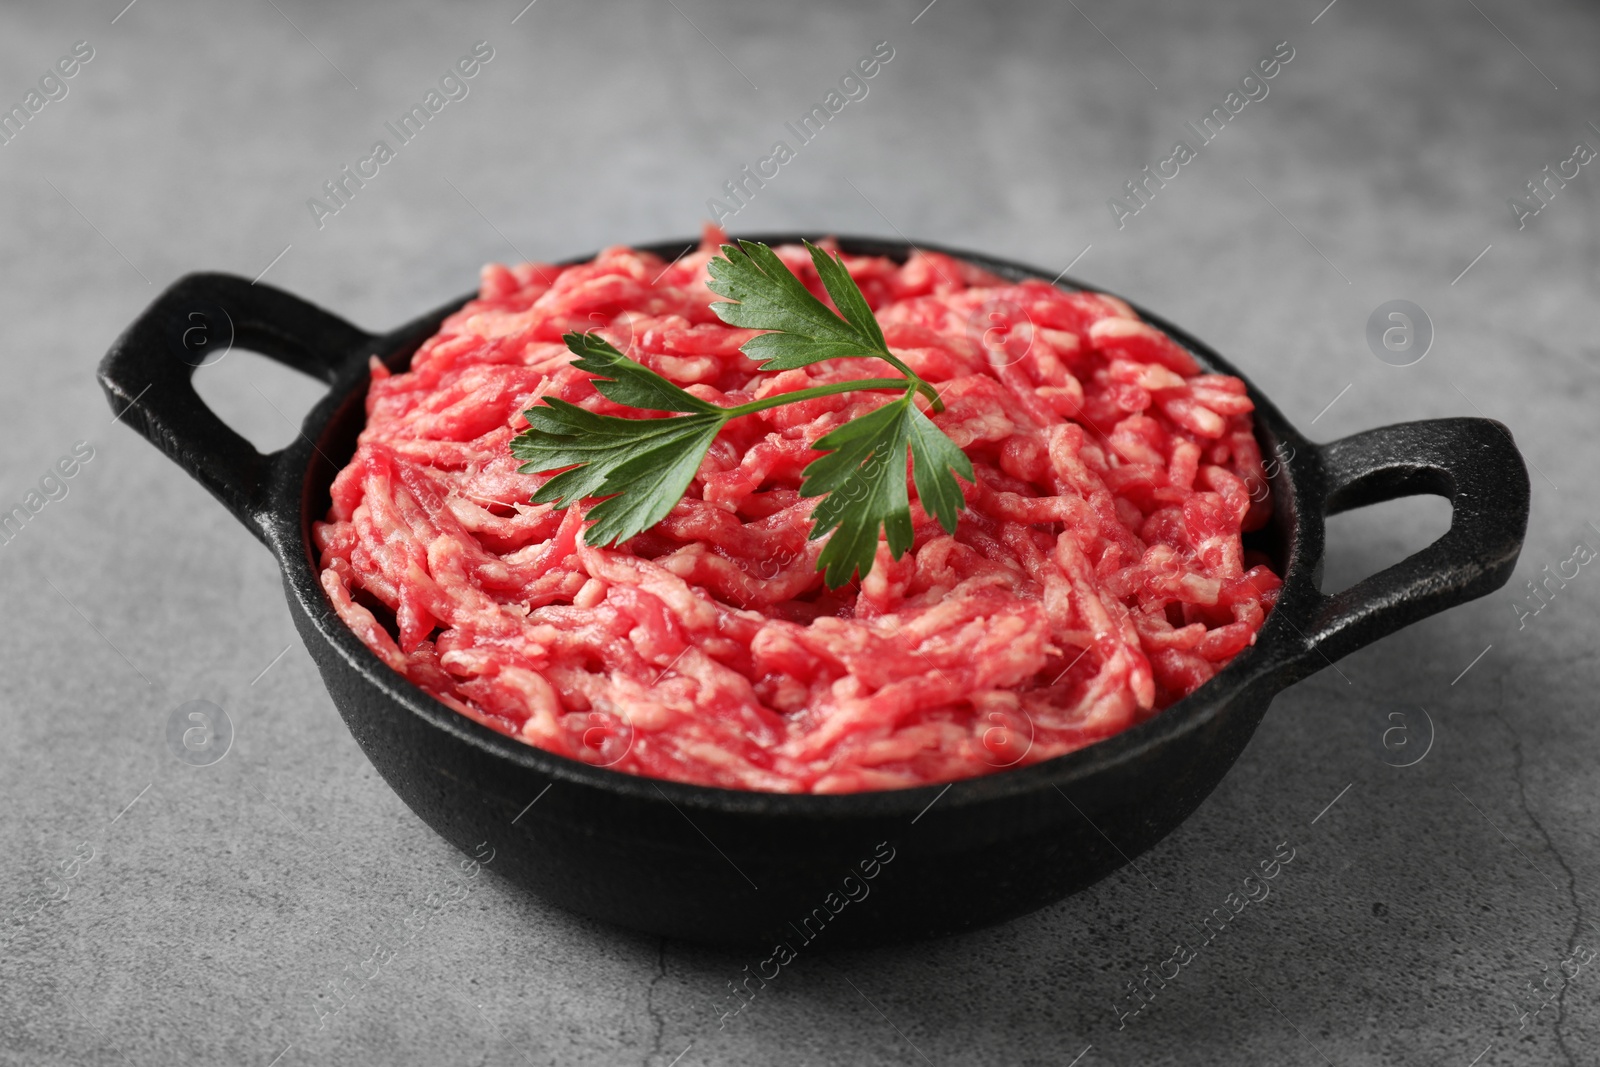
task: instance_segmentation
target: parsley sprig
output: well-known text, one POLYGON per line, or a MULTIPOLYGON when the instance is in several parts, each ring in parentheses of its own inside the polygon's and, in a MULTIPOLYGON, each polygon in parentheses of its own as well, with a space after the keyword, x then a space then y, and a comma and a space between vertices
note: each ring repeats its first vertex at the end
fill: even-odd
POLYGON ((598 414, 551 396, 524 413, 530 427, 510 443, 522 473, 559 472, 536 491, 531 500, 564 508, 586 498, 603 498, 588 511, 587 543, 604 546, 626 540, 662 520, 685 493, 719 431, 732 419, 783 405, 846 392, 896 390, 898 398, 840 426, 812 445, 823 454, 804 469, 800 495, 823 498, 813 510, 810 540, 833 534, 818 560, 827 587, 836 588, 871 570, 880 536, 886 535, 892 556, 898 560, 913 542, 906 469, 909 454, 913 480, 924 509, 952 534, 965 501, 956 475, 974 482, 971 462, 917 406, 913 398, 921 392, 935 412, 944 410, 937 391, 890 351, 870 307, 840 259, 805 243, 836 312, 814 296, 767 245, 742 240, 709 263, 710 289, 732 301, 712 303, 712 310, 729 325, 766 331, 740 347, 766 371, 793 369, 836 358, 875 358, 888 363, 903 376, 836 382, 727 407, 706 402, 631 359, 595 333, 569 333, 564 336, 576 368, 591 373, 596 390, 617 404, 672 415, 662 418, 635 418, 598 414))

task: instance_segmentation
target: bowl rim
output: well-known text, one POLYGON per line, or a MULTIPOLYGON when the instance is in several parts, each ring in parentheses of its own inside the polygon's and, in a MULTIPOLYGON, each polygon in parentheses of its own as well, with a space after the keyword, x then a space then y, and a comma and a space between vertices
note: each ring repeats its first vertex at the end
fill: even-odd
MULTIPOLYGON (((831 794, 745 790, 643 776, 555 754, 484 726, 438 700, 378 658, 335 613, 322 588, 310 526, 325 513, 311 511, 337 472, 320 448, 349 404, 364 403, 369 380, 368 356, 404 363, 444 318, 478 295, 473 291, 386 333, 372 337, 333 379, 328 392, 308 413, 295 440, 270 458, 274 492, 262 525, 293 597, 326 642, 344 662, 401 709, 454 740, 529 776, 531 794, 546 781, 559 781, 638 800, 666 802, 701 812, 748 813, 808 820, 920 817, 937 802, 946 813, 1072 784, 1129 763, 1205 729, 1254 689, 1275 690, 1284 665, 1304 652, 1302 623, 1319 598, 1314 571, 1321 554, 1322 509, 1312 506, 1320 473, 1316 446, 1301 435, 1251 381, 1209 345, 1138 304, 1119 296, 1143 319, 1189 350, 1207 371, 1240 377, 1256 407, 1252 417, 1264 456, 1278 459, 1278 470, 1270 477, 1275 513, 1268 526, 1283 526, 1283 585, 1254 642, 1197 689, 1141 723, 1079 749, 1040 761, 965 778, 906 787, 831 794), (1307 546, 1316 546, 1316 560, 1307 559, 1307 546)), ((770 245, 831 238, 847 253, 908 256, 918 250, 952 256, 1014 280, 1041 279, 1066 289, 1116 294, 1030 265, 928 242, 812 232, 741 235, 731 239, 758 240, 770 245)), ((699 246, 699 238, 627 246, 664 258, 699 246)), ((596 253, 559 261, 560 266, 588 263, 596 253)))

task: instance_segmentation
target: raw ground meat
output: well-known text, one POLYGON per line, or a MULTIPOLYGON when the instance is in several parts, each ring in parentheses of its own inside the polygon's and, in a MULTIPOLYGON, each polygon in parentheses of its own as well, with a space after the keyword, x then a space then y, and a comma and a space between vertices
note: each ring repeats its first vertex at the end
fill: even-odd
MULTIPOLYGON (((376 362, 358 451, 333 483, 328 521, 314 525, 324 588, 339 616, 390 666, 464 716, 553 753, 639 775, 748 790, 835 793, 939 783, 1048 759, 1119 733, 1190 693, 1254 640, 1281 582, 1240 540, 1270 515, 1246 389, 1238 378, 1202 373, 1188 352, 1111 296, 1063 291, 1041 281, 1013 283, 941 254, 914 254, 904 266, 882 257, 844 256, 897 354, 940 390, 948 409, 932 418, 971 458, 977 477, 953 537, 912 502, 915 546, 897 562, 882 543, 868 577, 830 592, 815 567, 824 541, 807 541, 812 501, 796 492, 814 440, 897 394, 849 392, 735 419, 716 441, 686 496, 659 525, 612 549, 584 545, 582 505, 563 511, 527 502, 547 475, 520 474, 507 446, 537 398, 552 395, 605 414, 631 413, 598 395, 561 340, 564 331, 595 329, 638 362, 720 405, 887 371, 878 360, 847 359, 764 375, 737 349, 756 332, 725 326, 710 309, 706 264, 725 237, 711 229, 700 249, 672 263, 620 246, 581 266, 486 266, 480 292, 415 353, 410 371, 392 375, 376 362)), ((805 250, 793 245, 776 251, 821 300, 828 300, 805 250)))

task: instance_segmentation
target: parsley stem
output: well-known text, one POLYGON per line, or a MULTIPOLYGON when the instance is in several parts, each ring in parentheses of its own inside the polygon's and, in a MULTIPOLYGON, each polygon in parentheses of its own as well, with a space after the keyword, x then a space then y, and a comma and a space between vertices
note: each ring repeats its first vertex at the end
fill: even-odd
MULTIPOLYGON (((878 378, 842 381, 791 392, 774 394, 745 404, 723 409, 729 419, 788 404, 829 395, 864 390, 898 389, 910 392, 909 386, 915 388, 926 384, 919 378, 878 378)), ((934 401, 935 411, 943 409, 935 392, 934 401)))
POLYGON ((936 388, 921 378, 905 363, 886 349, 873 354, 887 362, 905 374, 907 378, 916 384, 916 388, 927 397, 934 412, 938 413, 944 411, 944 405, 936 388))

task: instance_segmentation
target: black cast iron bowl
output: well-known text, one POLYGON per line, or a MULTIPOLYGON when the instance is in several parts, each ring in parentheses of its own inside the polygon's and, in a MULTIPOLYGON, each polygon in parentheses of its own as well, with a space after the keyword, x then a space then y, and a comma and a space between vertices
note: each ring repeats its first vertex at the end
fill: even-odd
MULTIPOLYGON (((840 946, 938 935, 1013 918, 1088 886, 1152 846, 1193 812, 1240 755, 1276 692, 1355 650, 1422 618, 1495 590, 1511 575, 1526 527, 1530 495, 1526 468, 1505 427, 1486 419, 1452 418, 1386 426, 1323 445, 1309 442, 1252 386, 1258 436, 1273 490, 1274 518, 1249 541, 1269 554, 1286 583, 1255 644, 1193 694, 1138 727, 1069 755, 952 784, 837 796, 787 795, 727 790, 646 779, 552 755, 478 725, 438 702, 378 660, 335 615, 320 586, 309 526, 327 511, 329 482, 351 455, 363 421, 370 355, 398 370, 464 297, 384 335, 371 335, 290 294, 232 276, 195 273, 165 291, 113 345, 98 372, 114 411, 205 486, 278 557, 295 623, 352 735, 393 789, 443 838, 557 905, 629 928, 698 941, 771 945, 776 937, 840 946), (331 392, 307 415, 300 438, 279 452, 264 456, 202 404, 190 381, 202 353, 230 343, 257 351, 328 383, 331 392), (1318 591, 1327 514, 1418 493, 1445 496, 1453 507, 1450 529, 1430 546, 1334 596, 1318 591)), ((1202 342, 1141 309, 1211 371, 1243 376, 1202 342)), ((1010 279, 1049 278, 1046 272, 971 253, 942 249, 1010 279)), ((841 237, 843 250, 905 259, 907 242, 841 237)), ((697 242, 678 240, 648 248, 669 261, 697 242)), ((767 235, 768 244, 798 241, 799 235, 767 235)))

